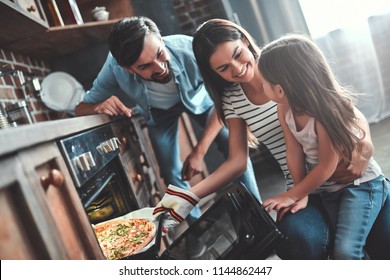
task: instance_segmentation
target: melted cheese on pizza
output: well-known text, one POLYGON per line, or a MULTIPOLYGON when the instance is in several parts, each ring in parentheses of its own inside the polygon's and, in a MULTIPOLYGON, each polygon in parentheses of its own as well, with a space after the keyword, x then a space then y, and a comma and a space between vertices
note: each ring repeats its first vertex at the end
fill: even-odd
POLYGON ((137 252, 144 247, 154 238, 155 232, 155 226, 153 222, 142 219, 131 219, 127 220, 121 220, 109 222, 96 226, 94 229, 101 248, 104 255, 107 259, 121 259, 137 252))

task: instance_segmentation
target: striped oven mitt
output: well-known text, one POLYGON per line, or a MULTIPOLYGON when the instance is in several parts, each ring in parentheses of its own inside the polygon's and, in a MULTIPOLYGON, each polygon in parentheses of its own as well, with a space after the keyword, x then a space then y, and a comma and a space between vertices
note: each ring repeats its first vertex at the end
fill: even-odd
POLYGON ((177 226, 187 217, 190 212, 199 201, 200 200, 196 195, 189 191, 180 188, 170 184, 166 190, 165 194, 162 199, 157 205, 154 210, 152 215, 155 219, 164 213, 168 214, 163 221, 163 225, 166 229, 177 226))

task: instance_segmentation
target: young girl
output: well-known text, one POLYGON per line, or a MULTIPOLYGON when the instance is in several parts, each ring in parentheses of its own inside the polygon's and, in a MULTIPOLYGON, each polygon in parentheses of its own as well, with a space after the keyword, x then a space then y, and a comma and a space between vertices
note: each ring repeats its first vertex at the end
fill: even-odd
POLYGON ((287 162, 294 184, 288 191, 277 196, 264 201, 263 206, 269 211, 275 210, 280 212, 284 207, 289 207, 309 194, 314 193, 319 196, 329 216, 332 225, 335 231, 335 237, 332 258, 337 259, 361 259, 365 257, 364 248, 367 237, 387 197, 387 182, 378 165, 371 156, 365 173, 358 179, 345 184, 340 184, 329 180, 340 161, 349 162, 354 152, 358 152, 361 141, 365 135, 365 131, 361 128, 352 99, 348 91, 339 85, 335 79, 320 49, 307 37, 300 35, 289 35, 281 38, 264 47, 259 60, 259 68, 265 94, 272 100, 278 103, 278 116, 282 127, 287 149, 287 162))

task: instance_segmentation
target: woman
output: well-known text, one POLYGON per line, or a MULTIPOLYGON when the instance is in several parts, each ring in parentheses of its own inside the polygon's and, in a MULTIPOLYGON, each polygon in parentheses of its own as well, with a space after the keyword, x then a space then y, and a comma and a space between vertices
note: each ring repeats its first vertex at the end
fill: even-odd
MULTIPOLYGON (((286 177, 288 187, 292 185, 285 159, 285 143, 276 110, 276 104, 264 94, 257 65, 257 59, 261 51, 251 37, 243 28, 229 21, 220 19, 213 19, 200 26, 194 35, 193 48, 205 84, 213 99, 220 118, 229 127, 229 158, 216 170, 201 182, 191 188, 188 196, 197 200, 217 190, 242 173, 245 169, 248 152, 248 139, 255 143, 248 135, 256 137, 258 141, 266 145, 279 164, 286 177), (247 133, 248 128, 251 133, 247 133)), ((276 252, 281 259, 328 259, 332 239, 325 213, 320 204, 316 199, 309 196, 302 199, 279 213, 278 224, 282 232, 289 237, 276 252)), ((340 166, 338 173, 343 174, 343 178, 333 178, 337 182, 346 181, 360 177, 366 168, 369 161, 354 159, 350 166, 340 166)), ((388 202, 377 218, 385 222, 381 229, 385 228, 386 232, 390 232, 390 206, 388 202), (381 215, 385 211, 387 215, 381 215)), ((363 151, 368 159, 372 153, 372 148, 368 125, 363 116, 360 115, 366 125, 367 131, 363 151)), ((185 215, 192 206, 183 202, 179 210, 180 215, 185 215)), ((163 198, 157 208, 160 212, 169 207, 163 198)), ((375 241, 382 239, 390 244, 390 236, 379 235, 375 237, 375 241)), ((374 244, 373 248, 377 249, 382 247, 374 244)), ((382 252, 385 258, 386 252, 382 252)))

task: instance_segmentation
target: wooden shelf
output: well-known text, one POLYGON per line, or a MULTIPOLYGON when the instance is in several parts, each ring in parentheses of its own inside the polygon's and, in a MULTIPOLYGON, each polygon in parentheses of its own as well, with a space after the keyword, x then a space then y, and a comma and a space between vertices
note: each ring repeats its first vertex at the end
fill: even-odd
POLYGON ((79 0, 78 3, 85 23, 80 25, 75 24, 58 27, 49 27, 47 22, 29 13, 11 1, 5 0, 0 0, 0 24, 1 28, 0 37, 0 49, 11 51, 37 59, 42 59, 50 62, 51 60, 74 52, 94 44, 105 42, 114 23, 124 17, 135 15, 130 0, 107 1, 109 0, 79 0), (106 6, 110 13, 110 20, 106 21, 91 21, 90 12, 95 5, 106 6))
POLYGON ((80 25, 68 25, 61 27, 53 27, 32 37, 28 37, 7 45, 4 48, 39 59, 50 60, 74 52, 90 45, 107 41, 108 36, 113 24, 120 19, 114 19, 109 21, 99 22, 90 22, 80 25))
POLYGON ((0 0, 0 24, 1 28, 0 37, 0 49, 7 45, 18 41, 27 37, 35 36, 35 35, 43 32, 49 28, 48 24, 44 20, 40 19, 24 10, 14 3, 6 0, 0 0))

